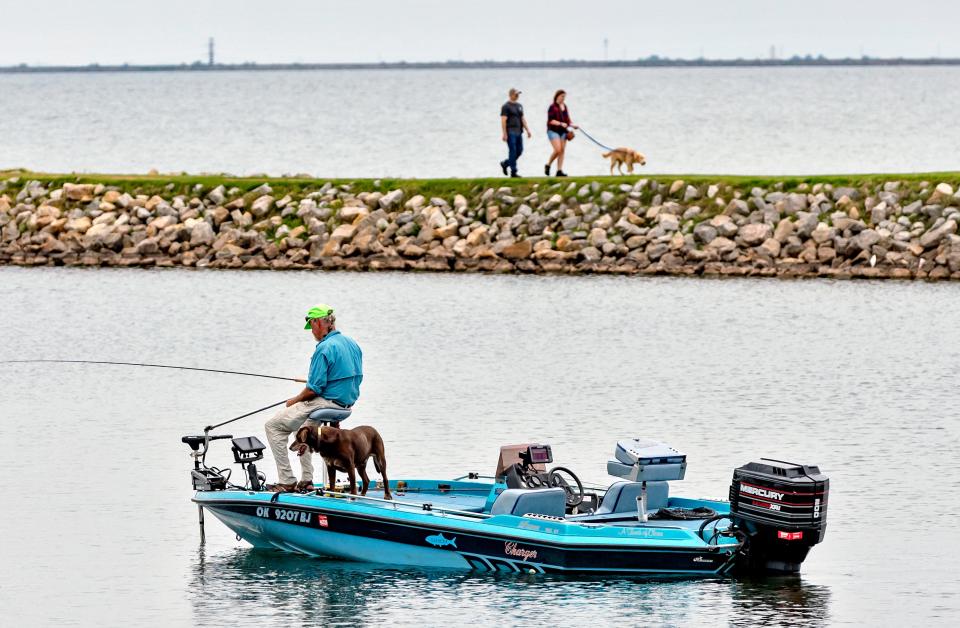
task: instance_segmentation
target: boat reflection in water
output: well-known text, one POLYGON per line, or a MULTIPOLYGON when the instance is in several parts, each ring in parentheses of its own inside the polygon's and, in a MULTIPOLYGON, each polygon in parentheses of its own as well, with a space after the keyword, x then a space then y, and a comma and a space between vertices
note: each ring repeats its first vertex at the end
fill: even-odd
POLYGON ((503 625, 523 622, 552 625, 630 617, 646 625, 742 625, 821 626, 830 621, 830 588, 806 582, 802 576, 793 575, 755 579, 672 579, 668 578, 563 576, 547 574, 515 574, 399 568, 316 558, 312 559, 277 551, 244 548, 210 551, 201 545, 188 588, 196 625, 222 625, 226 618, 235 626, 260 625, 268 617, 272 623, 287 620, 293 625, 378 623, 503 625))

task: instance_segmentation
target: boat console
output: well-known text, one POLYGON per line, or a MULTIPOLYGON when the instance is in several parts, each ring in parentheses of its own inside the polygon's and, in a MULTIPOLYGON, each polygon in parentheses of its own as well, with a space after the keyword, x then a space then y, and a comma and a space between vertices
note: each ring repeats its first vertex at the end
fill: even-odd
POLYGON ((553 462, 552 449, 550 445, 540 444, 502 446, 498 466, 497 477, 503 479, 509 490, 529 489, 562 488, 565 494, 566 509, 569 513, 582 504, 585 498, 585 492, 581 480, 570 470, 564 467, 555 467, 547 471, 545 465, 553 462), (514 459, 519 462, 510 463, 514 459))

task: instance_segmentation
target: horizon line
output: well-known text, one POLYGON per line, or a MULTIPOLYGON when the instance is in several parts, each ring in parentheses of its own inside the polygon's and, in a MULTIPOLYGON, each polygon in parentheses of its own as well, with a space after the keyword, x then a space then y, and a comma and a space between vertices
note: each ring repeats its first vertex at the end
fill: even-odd
POLYGON ((646 58, 613 60, 579 59, 531 60, 415 61, 345 62, 296 62, 274 63, 243 62, 239 63, 212 63, 199 61, 164 64, 106 64, 92 63, 84 65, 30 65, 25 63, 0 67, 0 73, 91 72, 197 71, 280 70, 398 69, 528 68, 681 67, 787 67, 810 66, 915 66, 960 65, 960 57, 829 57, 808 55, 785 58, 671 58, 652 55, 646 58))

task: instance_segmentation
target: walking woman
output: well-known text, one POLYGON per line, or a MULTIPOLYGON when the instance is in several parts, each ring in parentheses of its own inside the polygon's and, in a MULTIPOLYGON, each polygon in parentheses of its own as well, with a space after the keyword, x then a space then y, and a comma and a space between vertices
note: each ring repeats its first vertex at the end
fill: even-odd
POLYGON ((546 175, 550 177, 550 169, 555 159, 557 163, 557 169, 556 176, 561 177, 568 176, 563 171, 563 164, 566 144, 569 139, 573 139, 573 129, 579 128, 571 122, 568 109, 565 104, 565 91, 561 89, 555 93, 553 102, 548 110, 547 135, 553 149, 552 153, 544 169, 546 175))

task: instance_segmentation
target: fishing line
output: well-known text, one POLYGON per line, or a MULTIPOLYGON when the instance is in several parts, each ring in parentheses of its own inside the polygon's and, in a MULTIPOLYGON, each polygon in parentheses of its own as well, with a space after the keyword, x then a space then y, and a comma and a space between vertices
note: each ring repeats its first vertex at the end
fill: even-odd
POLYGON ((197 371, 239 375, 290 381, 305 383, 304 379, 293 378, 254 373, 204 368, 172 365, 110 361, 74 360, 30 359, 28 360, 6 360, 0 361, 0 364, 35 363, 90 364, 123 365, 141 367, 164 368, 172 369, 197 371))

